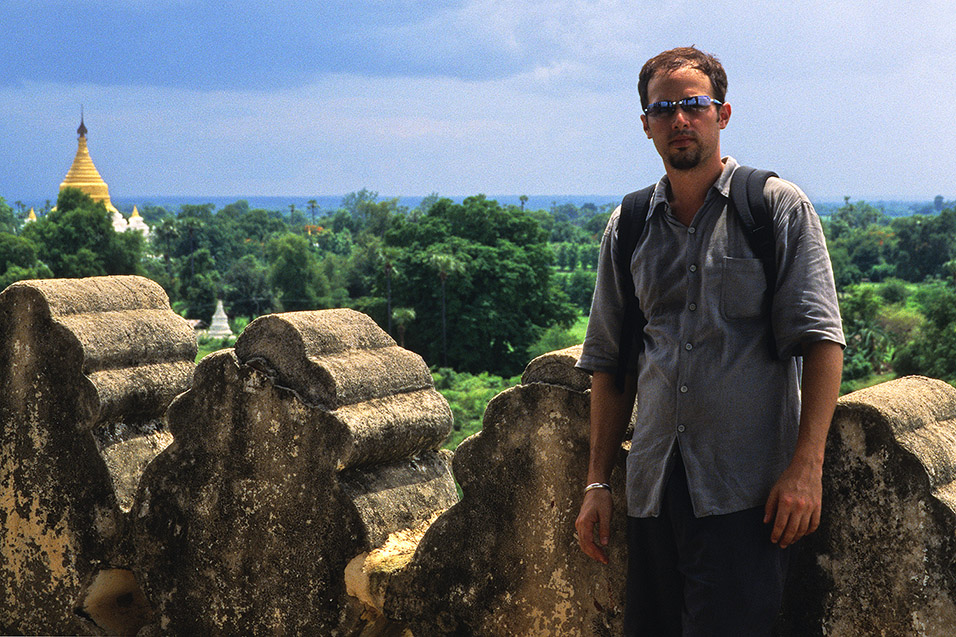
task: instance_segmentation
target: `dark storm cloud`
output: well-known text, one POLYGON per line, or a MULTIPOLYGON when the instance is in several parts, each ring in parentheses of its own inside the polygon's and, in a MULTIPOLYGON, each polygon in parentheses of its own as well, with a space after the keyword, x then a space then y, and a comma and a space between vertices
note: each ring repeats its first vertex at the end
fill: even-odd
POLYGON ((440 76, 479 80, 507 76, 531 67, 533 59, 519 47, 505 45, 493 34, 482 33, 468 17, 467 3, 453 0, 325 1, 298 5, 238 0, 222 4, 203 1, 93 1, 65 2, 13 0, 3 19, 8 42, 0 56, 0 82, 9 86, 28 81, 112 85, 145 85, 205 89, 245 89, 262 90, 299 85, 327 72, 375 76, 440 76))

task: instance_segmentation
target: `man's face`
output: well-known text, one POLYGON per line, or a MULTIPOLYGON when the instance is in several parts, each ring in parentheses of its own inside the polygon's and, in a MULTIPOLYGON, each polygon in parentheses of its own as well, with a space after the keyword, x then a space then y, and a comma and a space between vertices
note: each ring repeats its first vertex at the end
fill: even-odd
MULTIPOLYGON (((666 166, 679 170, 690 170, 703 163, 720 160, 719 131, 725 127, 730 116, 730 106, 725 104, 719 107, 713 104, 701 113, 689 113, 678 107, 673 114, 659 117, 641 116, 645 133, 654 143, 666 166)), ((712 86, 707 75, 697 69, 685 67, 667 74, 655 75, 648 84, 648 99, 650 104, 663 100, 674 101, 698 95, 714 96, 712 86)))

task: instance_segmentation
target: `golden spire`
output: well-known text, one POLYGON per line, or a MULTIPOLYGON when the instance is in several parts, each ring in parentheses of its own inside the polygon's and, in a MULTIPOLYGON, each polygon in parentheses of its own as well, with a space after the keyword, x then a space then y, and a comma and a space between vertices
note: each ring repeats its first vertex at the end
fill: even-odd
POLYGON ((130 218, 131 220, 134 218, 141 217, 135 204, 130 218))
POLYGON ((60 191, 69 187, 76 188, 86 193, 95 201, 102 201, 110 212, 117 213, 118 211, 111 203, 107 185, 100 175, 90 157, 88 150, 86 136, 87 130, 81 113, 81 123, 77 130, 78 136, 78 149, 72 164, 60 187, 60 191))
POLYGON ((35 213, 35 211, 33 207, 31 207, 27 220, 27 221, 32 222, 37 221, 37 217, 35 213))

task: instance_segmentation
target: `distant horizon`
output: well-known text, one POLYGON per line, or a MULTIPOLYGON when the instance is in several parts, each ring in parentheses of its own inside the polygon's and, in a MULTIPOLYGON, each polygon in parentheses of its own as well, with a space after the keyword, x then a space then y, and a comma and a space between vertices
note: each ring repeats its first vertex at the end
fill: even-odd
MULTIPOLYGON (((176 210, 182 205, 199 205, 212 204, 215 210, 239 201, 247 201, 251 209, 281 210, 286 212, 291 204, 295 204, 297 209, 307 213, 308 200, 316 200, 319 210, 323 213, 340 208, 343 199, 350 193, 338 195, 141 195, 111 197, 112 204, 123 212, 129 213, 134 205, 138 207, 153 205, 176 210)), ((619 201, 624 195, 579 194, 545 194, 541 195, 523 195, 528 197, 525 208, 531 210, 550 209, 552 205, 571 203, 579 207, 588 203, 600 206, 619 201)), ((882 198, 850 197, 851 202, 862 201, 877 207, 884 206, 895 207, 931 203, 934 198, 882 198)), ((500 194, 474 193, 466 195, 449 195, 438 193, 439 197, 460 203, 466 198, 481 195, 502 205, 520 206, 520 194, 500 194)), ((26 209, 42 210, 49 198, 51 205, 55 204, 56 197, 9 199, 0 193, 8 205, 15 207, 15 201, 21 201, 26 209)), ((397 199, 400 206, 414 208, 428 195, 394 195, 378 194, 378 201, 397 199)), ((838 199, 820 198, 812 201, 814 206, 829 208, 842 205, 844 201, 842 197, 838 199)))

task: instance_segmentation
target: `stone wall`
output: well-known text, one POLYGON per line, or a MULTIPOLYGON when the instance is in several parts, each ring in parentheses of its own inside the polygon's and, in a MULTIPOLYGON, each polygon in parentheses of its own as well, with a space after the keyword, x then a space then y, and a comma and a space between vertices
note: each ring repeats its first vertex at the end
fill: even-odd
MULTIPOLYGON (((623 516, 618 516, 612 529, 611 568, 595 563, 578 550, 573 525, 582 497, 581 484, 587 468, 589 376, 573 369, 579 347, 538 358, 527 368, 520 385, 497 396, 486 408, 482 431, 460 445, 454 459, 454 472, 463 492, 463 499, 438 519, 425 534, 410 565, 390 582, 385 597, 385 614, 409 625, 416 635, 618 635, 621 631, 625 551, 623 516)), ((616 508, 623 510, 623 471, 617 470, 612 478, 616 508)))
MULTIPOLYGON (((345 309, 270 315, 251 322, 232 348, 209 355, 194 370, 195 338, 158 286, 137 276, 20 282, 0 295, 0 633, 61 634, 206 634, 439 635, 619 635, 625 566, 623 514, 615 517, 609 567, 581 555, 573 530, 587 464, 589 377, 573 368, 579 347, 552 353, 531 361, 519 385, 495 397, 486 410, 482 432, 462 443, 452 464, 463 494, 459 503, 443 442, 451 427, 451 414, 420 357, 399 347, 366 316, 345 309)), ((841 397, 827 447, 823 521, 818 532, 796 545, 781 635, 944 635, 956 624, 956 390, 940 381, 911 377, 841 397)), ((613 482, 616 510, 622 514, 624 444, 613 482)))
POLYGON ((788 588, 786 622, 781 634, 844 637, 860 635, 950 635, 956 632, 956 409, 956 389, 941 381, 920 377, 908 377, 843 396, 838 404, 828 442, 824 471, 824 513, 819 530, 800 543, 788 588))
MULTIPOLYGON (((501 637, 508 635, 619 635, 625 562, 622 517, 612 529, 610 565, 605 568, 582 557, 572 534, 586 468, 588 377, 573 369, 578 347, 537 358, 527 369, 521 385, 495 397, 486 410, 483 431, 462 444, 454 460, 455 473, 464 490, 463 500, 438 519, 425 534, 408 568, 391 578, 384 604, 387 615, 410 625, 416 635, 461 634, 501 637)), ((918 635, 952 635, 956 620, 956 390, 942 381, 910 377, 845 396, 839 400, 827 449, 824 484, 824 517, 819 531, 795 545, 785 607, 777 634, 797 636, 918 635)), ((614 479, 617 512, 622 512, 623 451, 614 479)))
POLYGON ((190 385, 196 350, 195 336, 184 320, 172 312, 163 289, 140 276, 18 282, 0 293, 0 565, 0 633, 55 634, 88 633, 94 628, 87 619, 106 610, 119 622, 109 625, 115 633, 133 629, 122 617, 133 614, 133 627, 146 611, 141 592, 127 568, 103 570, 120 543, 140 475, 148 462, 173 440, 161 418, 172 398, 190 385))
POLYGON ((208 355, 196 369, 194 386, 169 407, 168 422, 176 441, 150 465, 142 479, 133 509, 129 551, 157 617, 145 634, 226 635, 293 634, 356 635, 378 619, 358 598, 347 594, 346 567, 385 543, 392 534, 420 527, 457 500, 447 452, 438 451, 451 429, 451 413, 420 357, 401 348, 366 316, 347 309, 268 315, 249 324, 232 349, 208 355))

